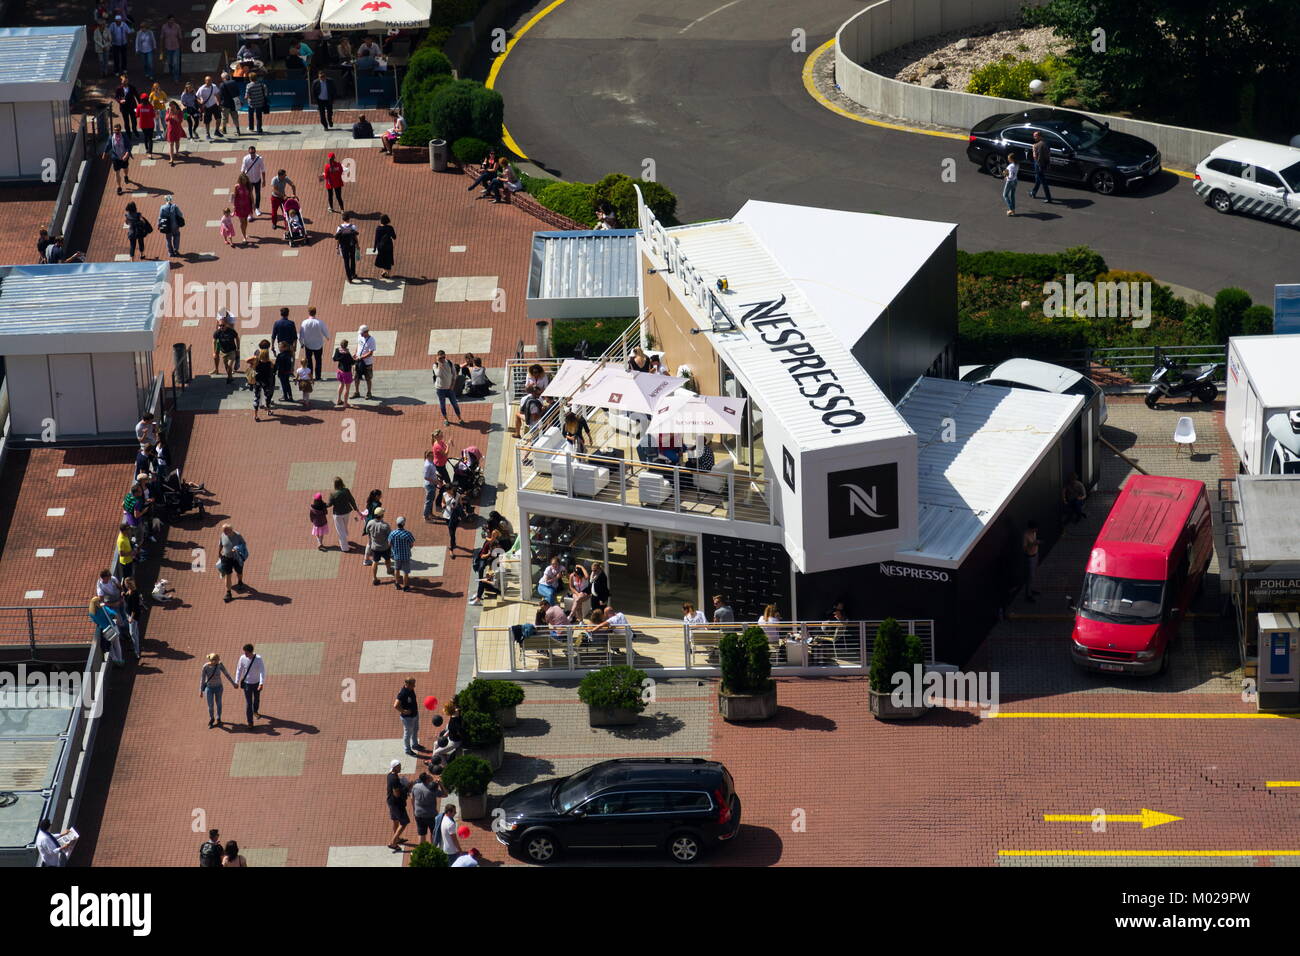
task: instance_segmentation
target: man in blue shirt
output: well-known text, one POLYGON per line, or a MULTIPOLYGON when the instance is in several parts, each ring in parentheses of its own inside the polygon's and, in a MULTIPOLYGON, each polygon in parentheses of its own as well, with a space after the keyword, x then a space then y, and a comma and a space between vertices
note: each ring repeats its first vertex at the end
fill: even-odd
POLYGON ((410 591, 410 575, 412 548, 414 544, 414 538, 412 534, 405 526, 406 520, 404 516, 399 516, 395 522, 395 528, 389 535, 388 540, 395 571, 394 576, 394 583, 396 587, 404 591, 410 591))
POLYGON ((289 309, 281 306, 280 317, 273 325, 271 335, 273 348, 278 350, 280 343, 288 342, 289 346, 289 351, 296 354, 296 348, 298 337, 296 325, 289 317, 289 309))

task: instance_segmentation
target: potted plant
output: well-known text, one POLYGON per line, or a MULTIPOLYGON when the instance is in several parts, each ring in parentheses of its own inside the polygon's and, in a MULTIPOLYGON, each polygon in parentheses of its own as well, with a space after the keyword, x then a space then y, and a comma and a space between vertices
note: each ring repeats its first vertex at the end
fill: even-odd
POLYGON ((511 681, 501 680, 490 680, 491 692, 494 711, 502 727, 507 728, 514 727, 518 724, 517 706, 525 700, 525 692, 519 684, 511 681))
POLYGON ((428 123, 417 123, 408 127, 399 140, 392 146, 392 157, 394 163, 427 163, 429 159, 429 142, 434 138, 432 128, 428 123))
POLYGON ((913 719, 922 715, 926 708, 914 702, 911 685, 915 664, 924 664, 924 652, 919 639, 914 635, 905 635, 896 619, 890 617, 881 622, 876 634, 871 655, 869 696, 871 713, 879 720, 913 719), (894 675, 901 673, 907 675, 907 680, 895 689, 894 675))
POLYGON ((494 713, 474 710, 466 711, 462 709, 462 718, 464 730, 464 749, 466 753, 479 757, 488 763, 493 771, 500 767, 504 757, 504 740, 501 726, 494 713))
POLYGON ((430 842, 422 842, 413 849, 409 858, 408 866, 425 868, 438 867, 449 867, 450 863, 444 851, 430 842))
POLYGON ((448 792, 456 795, 461 819, 480 819, 488 815, 487 789, 492 775, 492 768, 487 761, 470 753, 463 753, 453 758, 441 774, 441 782, 448 792))
POLYGON ((646 676, 644 672, 626 665, 613 665, 589 673, 583 678, 579 687, 579 699, 589 707, 589 725, 593 727, 635 724, 647 704, 642 695, 644 683, 646 676))
POLYGON ((719 690, 719 711, 723 719, 730 721, 752 721, 768 719, 775 715, 777 708, 776 683, 771 678, 771 648, 766 634, 761 627, 750 625, 741 634, 727 633, 719 641, 719 649, 722 678, 719 690))

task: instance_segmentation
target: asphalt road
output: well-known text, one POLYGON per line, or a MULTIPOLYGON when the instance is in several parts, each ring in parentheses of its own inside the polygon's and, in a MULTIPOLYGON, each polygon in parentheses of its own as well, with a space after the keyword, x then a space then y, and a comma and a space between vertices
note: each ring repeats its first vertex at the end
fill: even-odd
POLYGON ((590 182, 613 170, 638 176, 646 159, 654 160, 656 177, 679 196, 678 218, 685 222, 730 216, 750 198, 960 223, 958 238, 961 248, 1052 251, 1083 243, 1103 253, 1110 267, 1145 271, 1161 280, 1212 293, 1229 284, 1246 288, 1257 301, 1272 305, 1274 283, 1300 281, 1300 230, 1235 215, 1220 215, 1195 199, 1189 180, 1168 173, 1133 193, 1102 197, 1081 188, 1053 186, 1059 205, 1045 206, 1026 197, 1032 181, 1020 185, 1017 218, 1006 217, 998 182, 976 170, 960 141, 874 127, 837 116, 807 96, 800 76, 807 53, 791 51, 791 31, 806 30, 806 51, 815 50, 862 4, 848 0, 568 0, 527 32, 510 53, 495 84, 507 101, 506 127, 529 158, 567 179, 590 182), (955 182, 942 181, 945 159, 956 160, 955 182))

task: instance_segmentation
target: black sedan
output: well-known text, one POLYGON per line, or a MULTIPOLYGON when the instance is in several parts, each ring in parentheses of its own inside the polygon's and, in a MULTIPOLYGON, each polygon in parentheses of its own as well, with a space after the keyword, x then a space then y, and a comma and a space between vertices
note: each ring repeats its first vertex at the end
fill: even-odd
POLYGON ((1021 112, 995 115, 983 120, 970 131, 967 157, 992 175, 1002 176, 1009 152, 1025 163, 1019 178, 1032 181, 1034 132, 1040 132, 1050 151, 1049 180, 1083 184, 1101 194, 1108 195, 1161 173, 1161 158, 1158 150, 1152 143, 1135 136, 1111 130, 1108 123, 1100 123, 1085 114, 1053 108, 1036 108, 1021 112))

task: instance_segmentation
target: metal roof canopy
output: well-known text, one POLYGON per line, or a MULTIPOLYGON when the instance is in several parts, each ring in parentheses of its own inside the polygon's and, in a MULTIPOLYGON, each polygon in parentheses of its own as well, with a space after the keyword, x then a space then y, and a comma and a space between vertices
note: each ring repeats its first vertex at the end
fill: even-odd
POLYGON ((898 410, 918 436, 920 447, 918 458, 918 544, 915 549, 898 552, 897 560, 957 568, 1038 466, 1083 405, 1083 397, 923 377, 916 382, 899 403, 898 410))
POLYGON ((53 27, 0 28, 0 103, 66 101, 70 97, 87 44, 86 28, 82 26, 53 27))
POLYGON ((168 262, 111 263, 0 266, 0 356, 99 353, 152 352, 157 342, 159 314, 170 269, 168 262))
MULTIPOLYGON (((1241 565, 1246 577, 1259 576, 1251 571, 1267 572, 1270 576, 1280 573, 1273 566, 1281 564, 1300 565, 1300 477, 1266 475, 1253 476, 1242 475, 1235 478, 1241 518, 1240 543, 1237 564, 1241 565)), ((1286 571, 1283 576, 1291 576, 1293 571, 1286 571)))
POLYGON ((540 231, 533 234, 526 307, 527 317, 560 319, 635 316, 639 313, 639 260, 635 229, 579 231, 540 231))

